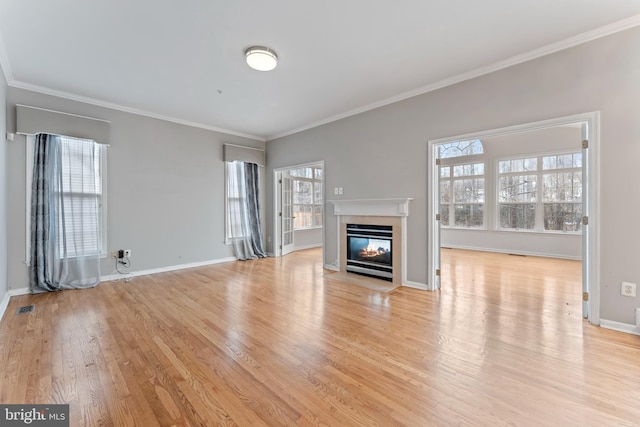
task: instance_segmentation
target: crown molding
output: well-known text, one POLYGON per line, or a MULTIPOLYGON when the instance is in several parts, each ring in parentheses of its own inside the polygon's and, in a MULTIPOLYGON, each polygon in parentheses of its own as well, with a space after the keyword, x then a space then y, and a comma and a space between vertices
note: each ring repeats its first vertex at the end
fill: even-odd
POLYGON ((8 86, 32 91, 138 115, 170 122, 264 142, 284 137, 385 106, 481 76, 566 49, 628 29, 640 26, 640 13, 630 17, 577 35, 507 59, 464 73, 388 98, 302 126, 266 137, 259 136, 203 124, 121 105, 27 83, 15 80, 12 71, 2 38, 0 35, 0 65, 8 86))
POLYGON ((134 114, 165 121, 227 134, 265 142, 265 138, 263 137, 208 125, 159 114, 122 105, 108 102, 48 88, 14 80, 8 85, 12 87, 31 91, 67 99, 97 106, 134 114))
POLYGON ((640 26, 640 13, 633 16, 577 35, 530 51, 525 53, 514 56, 471 71, 456 75, 422 87, 333 116, 287 131, 269 136, 265 139, 269 141, 284 137, 349 117, 433 91, 494 72, 582 44, 635 27, 640 26))

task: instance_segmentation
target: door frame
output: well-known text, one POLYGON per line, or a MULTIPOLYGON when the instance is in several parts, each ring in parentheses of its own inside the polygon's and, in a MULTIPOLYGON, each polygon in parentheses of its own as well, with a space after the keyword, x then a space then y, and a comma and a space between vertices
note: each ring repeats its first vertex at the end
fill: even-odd
POLYGON ((589 151, 588 162, 583 169, 583 178, 587 183, 587 198, 585 211, 588 216, 588 225, 583 227, 582 246, 587 251, 582 253, 584 270, 583 277, 583 288, 589 292, 588 311, 588 320, 591 324, 600 325, 600 251, 599 247, 600 235, 600 112, 596 111, 563 117, 488 130, 432 140, 428 140, 427 159, 427 203, 427 234, 428 254, 427 266, 428 290, 439 290, 439 278, 435 272, 440 269, 440 246, 439 232, 440 226, 436 218, 439 202, 437 198, 439 193, 439 178, 437 174, 438 168, 436 164, 436 146, 448 142, 505 135, 549 128, 564 125, 587 122, 588 131, 589 151))
POLYGON ((323 219, 322 246, 322 260, 324 265, 325 243, 325 238, 324 234, 326 218, 324 214, 326 202, 326 191, 325 187, 326 179, 326 172, 324 159, 317 161, 283 167, 273 169, 273 231, 274 229, 273 238, 274 239, 272 248, 274 257, 279 257, 283 256, 280 247, 282 240, 282 233, 279 213, 281 209, 281 193, 279 185, 279 175, 281 172, 304 167, 316 166, 320 165, 323 171, 322 176, 323 219))

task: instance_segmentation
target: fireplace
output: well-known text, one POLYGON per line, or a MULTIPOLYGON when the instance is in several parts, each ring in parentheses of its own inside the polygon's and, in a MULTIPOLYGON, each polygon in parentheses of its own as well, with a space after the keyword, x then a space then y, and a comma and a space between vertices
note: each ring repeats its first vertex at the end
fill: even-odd
POLYGON ((392 251, 393 227, 389 225, 351 224, 346 224, 346 271, 371 276, 390 281, 393 281, 393 262, 392 251))
POLYGON ((334 214, 337 218, 338 231, 337 236, 338 247, 335 269, 343 273, 357 273, 369 275, 388 280, 400 286, 406 283, 407 255, 407 220, 411 198, 397 198, 390 199, 332 200, 334 214), (372 259, 358 260, 360 247, 357 255, 348 249, 347 227, 351 229, 348 234, 358 234, 367 238, 385 242, 373 242, 370 249, 386 253, 387 247, 383 244, 389 241, 389 265, 384 265, 378 261, 383 257, 372 259), (365 228, 373 229, 373 237, 365 228))

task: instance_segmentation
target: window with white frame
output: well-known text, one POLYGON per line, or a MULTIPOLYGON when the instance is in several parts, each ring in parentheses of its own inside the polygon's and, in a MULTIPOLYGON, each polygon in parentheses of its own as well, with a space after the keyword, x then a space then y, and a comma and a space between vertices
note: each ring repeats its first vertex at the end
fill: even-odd
POLYGON ((500 161, 498 169, 498 211, 500 228, 521 229, 534 229, 536 221, 537 181, 537 158, 525 158, 500 161))
POLYGON ((474 140, 456 141, 443 144, 439 146, 439 158, 444 159, 474 155, 484 154, 484 148, 481 141, 478 139, 472 139, 474 140))
POLYGON ((323 170, 321 166, 312 166, 294 169, 289 171, 293 181, 293 203, 294 229, 296 230, 322 227, 323 223, 323 200, 322 196, 323 192, 322 188, 323 170))
POLYGON ((498 225, 500 229, 544 231, 549 232, 577 232, 581 231, 582 211, 582 152, 577 152, 556 154, 546 154, 513 159, 499 160, 498 165, 498 225))
POLYGON ((581 230, 582 220, 582 152, 544 156, 542 160, 542 165, 544 217, 544 229, 551 231, 570 231, 577 232, 581 230))
MULTIPOLYGON (((85 144, 82 139, 60 136, 60 157, 63 180, 61 186, 61 202, 67 215, 58 217, 66 223, 60 225, 59 229, 64 231, 64 238, 58 239, 59 245, 63 245, 65 241, 74 243, 59 249, 70 257, 79 257, 106 253, 106 195, 105 191, 106 173, 106 146, 101 144, 85 144), (95 217, 95 207, 96 199, 99 207, 97 217, 95 217), (92 212, 86 216, 85 212, 92 212)), ((35 136, 27 136, 27 261, 30 257, 31 189, 35 136)))
POLYGON ((473 140, 457 141, 442 144, 438 147, 440 162, 440 225, 444 227, 475 228, 484 228, 485 178, 485 163, 477 161, 478 155, 484 154, 484 148, 482 143, 478 138, 473 140))
POLYGON ((447 226, 469 228, 479 228, 484 226, 485 179, 484 174, 484 162, 463 164, 440 167, 440 202, 441 226, 447 226))
POLYGON ((233 162, 225 162, 225 172, 226 184, 225 188, 226 194, 226 218, 225 238, 228 243, 233 238, 244 237, 242 227, 240 221, 231 221, 231 217, 237 217, 241 215, 241 210, 244 205, 244 192, 241 187, 244 180, 244 162, 235 161, 233 162))

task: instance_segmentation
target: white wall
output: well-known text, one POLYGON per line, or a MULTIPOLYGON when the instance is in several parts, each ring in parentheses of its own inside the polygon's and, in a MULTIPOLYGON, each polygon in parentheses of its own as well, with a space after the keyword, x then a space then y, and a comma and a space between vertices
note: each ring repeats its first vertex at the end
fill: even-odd
POLYGON ((572 259, 582 259, 582 235, 563 233, 540 233, 524 231, 497 230, 496 217, 497 206, 495 181, 497 161, 506 157, 532 155, 569 150, 581 151, 582 131, 581 127, 559 127, 486 138, 482 138, 485 154, 477 157, 485 161, 485 229, 479 230, 441 227, 441 246, 458 248, 572 259))
MULTIPOLYGON (((224 180, 223 143, 230 143, 264 149, 264 142, 257 141, 155 119, 10 87, 7 93, 7 128, 15 130, 15 104, 22 104, 107 120, 111 122, 110 143, 108 158, 107 200, 108 204, 107 229, 108 250, 132 249, 131 271, 145 271, 226 259, 233 256, 230 247, 224 244, 224 180)), ((28 286, 28 276, 25 264, 25 150, 24 137, 17 135, 16 141, 7 146, 7 176, 11 185, 8 192, 8 240, 12 249, 8 254, 8 289, 20 289, 28 286)), ((101 273, 106 276, 114 270, 113 259, 104 259, 101 273)))
MULTIPOLYGON (((634 28, 473 79, 267 143, 268 177, 272 169, 321 159, 325 161, 325 188, 344 187, 344 195, 331 197, 344 199, 413 197, 408 218, 408 281, 427 283, 427 141, 453 136, 596 111, 601 113, 600 230, 600 275, 599 279, 601 318, 629 324, 635 324, 635 308, 640 306, 640 299, 620 296, 620 281, 640 282, 637 244, 640 240, 640 227, 635 226, 640 205, 640 193, 627 185, 633 179, 640 153, 640 54, 640 28, 634 28), (371 181, 371 169, 376 172, 375 186, 371 181)), ((337 234, 333 206, 328 202, 325 211, 325 262, 332 265, 337 259, 337 234)), ((266 224, 274 223, 270 217, 266 224)), ((273 208, 267 207, 270 216, 273 208)))
POLYGON ((6 255, 8 251, 7 236, 8 225, 7 218, 7 192, 8 180, 6 151, 7 153, 7 145, 12 143, 5 140, 6 128, 6 99, 7 85, 1 67, 0 70, 0 164, 2 168, 0 171, 0 266, 0 316, 2 315, 5 306, 8 302, 8 280, 7 257, 6 255))

